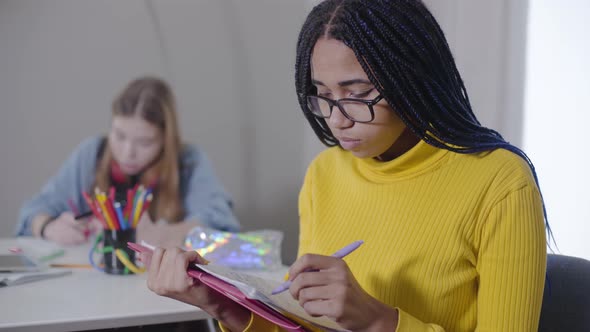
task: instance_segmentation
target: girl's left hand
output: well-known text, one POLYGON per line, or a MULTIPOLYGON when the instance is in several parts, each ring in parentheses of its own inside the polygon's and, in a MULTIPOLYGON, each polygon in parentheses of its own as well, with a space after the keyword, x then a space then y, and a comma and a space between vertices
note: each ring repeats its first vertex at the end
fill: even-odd
POLYGON ((99 232, 103 229, 103 225, 102 224, 96 217, 93 216, 88 219, 87 220, 87 231, 89 236, 91 236, 99 232))
POLYGON ((386 305, 371 296, 360 286, 344 260, 329 256, 306 254, 299 258, 289 269, 289 279, 293 281, 289 290, 293 297, 297 300, 307 313, 313 316, 325 316, 333 320, 347 330, 356 331, 395 331, 397 326, 398 314, 397 310, 386 305))

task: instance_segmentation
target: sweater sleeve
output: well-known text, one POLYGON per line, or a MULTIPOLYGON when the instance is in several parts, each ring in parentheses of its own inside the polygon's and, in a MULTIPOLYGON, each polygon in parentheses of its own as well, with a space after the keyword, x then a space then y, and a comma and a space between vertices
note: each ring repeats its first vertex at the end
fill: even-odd
POLYGON ((313 238, 311 221, 313 208, 312 207, 313 202, 312 195, 312 177, 311 168, 309 169, 305 176, 303 184, 299 194, 298 204, 299 218, 299 227, 300 229, 297 258, 309 252, 311 239, 313 238))
MULTIPOLYGON (((493 207, 481 228, 481 239, 476 268, 479 275, 479 286, 477 300, 477 332, 503 331, 528 332, 537 331, 542 301, 544 285, 544 274, 546 263, 546 241, 542 202, 537 189, 528 186, 510 193, 493 207)), ((438 326, 424 323, 402 310, 398 309, 400 314, 397 332, 444 331, 438 326)))
POLYGON ((217 229, 234 232, 240 230, 240 225, 232 210, 232 202, 229 196, 223 188, 217 177, 209 160, 203 151, 193 147, 188 147, 184 155, 185 164, 189 165, 190 169, 184 171, 191 175, 188 179, 184 179, 188 184, 184 199, 184 205, 186 212, 185 220, 193 220, 198 221, 206 226, 217 229))
POLYGON ((399 314, 398 319, 398 324, 395 332, 444 332, 443 328, 437 325, 433 324, 427 324, 423 322, 402 310, 397 308, 399 314))
POLYGON ((546 242, 542 200, 536 188, 530 185, 510 193, 493 207, 485 223, 482 227, 480 248, 477 265, 479 278, 477 331, 537 331, 542 301, 544 285, 544 276, 546 265, 546 242))
POLYGON ((80 208, 85 205, 81 194, 82 190, 87 190, 90 185, 94 180, 94 174, 96 166, 97 153, 102 139, 101 137, 93 137, 80 143, 60 168, 56 175, 49 179, 39 192, 23 204, 20 210, 18 222, 15 233, 18 236, 32 236, 31 222, 33 218, 42 213, 46 214, 52 217, 56 217, 69 209, 68 200, 72 200, 79 210, 86 210, 87 208, 80 208))

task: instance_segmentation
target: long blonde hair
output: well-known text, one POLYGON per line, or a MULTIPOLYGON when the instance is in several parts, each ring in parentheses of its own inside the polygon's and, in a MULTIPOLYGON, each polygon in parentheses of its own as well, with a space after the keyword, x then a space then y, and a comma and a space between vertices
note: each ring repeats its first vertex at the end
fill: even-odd
MULTIPOLYGON (((161 155, 143 172, 139 182, 145 186, 153 185, 153 179, 157 177, 157 183, 154 189, 154 200, 150 206, 149 213, 153 221, 163 219, 171 223, 180 221, 184 216, 184 210, 181 202, 179 186, 179 165, 180 153, 182 148, 177 121, 174 96, 167 83, 157 77, 141 77, 130 82, 114 100, 112 106, 112 116, 129 116, 139 115, 146 121, 161 129, 164 141, 161 155)), ((111 176, 111 165, 113 161, 113 156, 107 140, 105 148, 97 167, 95 186, 106 192, 112 183, 111 176)))

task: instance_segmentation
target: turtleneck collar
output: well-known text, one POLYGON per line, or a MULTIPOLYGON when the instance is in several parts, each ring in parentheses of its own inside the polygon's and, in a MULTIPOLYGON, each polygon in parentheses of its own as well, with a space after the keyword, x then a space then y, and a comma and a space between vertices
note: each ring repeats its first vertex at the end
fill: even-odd
POLYGON ((355 167, 362 176, 373 182, 380 183, 401 180, 418 175, 430 170, 440 164, 450 152, 448 150, 437 148, 428 144, 421 139, 416 145, 406 152, 398 157, 390 161, 380 161, 373 158, 354 158, 355 167))

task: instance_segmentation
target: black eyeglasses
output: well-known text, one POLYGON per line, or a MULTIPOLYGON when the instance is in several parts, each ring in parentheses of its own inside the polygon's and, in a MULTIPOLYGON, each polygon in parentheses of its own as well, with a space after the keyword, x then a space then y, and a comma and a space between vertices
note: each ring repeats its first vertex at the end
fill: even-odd
POLYGON ((333 107, 337 106, 344 116, 353 122, 366 123, 370 122, 374 120, 374 111, 373 106, 383 99, 383 96, 379 95, 373 99, 369 100, 350 98, 335 100, 320 96, 314 95, 306 96, 308 110, 315 116, 321 118, 329 118, 332 113, 333 107))

